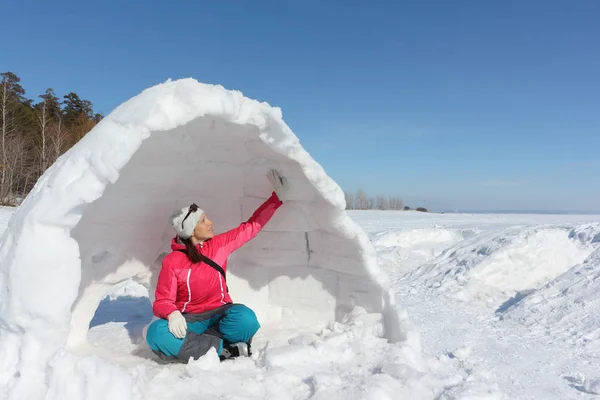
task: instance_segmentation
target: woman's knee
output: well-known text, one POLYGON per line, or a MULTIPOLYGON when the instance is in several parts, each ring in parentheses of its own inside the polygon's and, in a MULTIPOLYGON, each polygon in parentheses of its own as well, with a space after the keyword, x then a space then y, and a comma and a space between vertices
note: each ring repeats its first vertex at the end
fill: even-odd
POLYGON ((207 353, 212 346, 220 355, 222 347, 222 340, 218 337, 206 334, 199 334, 190 329, 188 324, 188 331, 185 337, 181 339, 175 337, 168 329, 168 321, 163 319, 155 321, 149 325, 146 335, 146 341, 149 347, 164 360, 168 359, 171 361, 176 360, 186 363, 190 358, 197 359, 207 353))
POLYGON ((164 332, 165 326, 168 331, 168 321, 163 319, 159 319, 152 322, 148 327, 146 331, 146 340, 151 348, 156 341, 160 337, 164 332))
POLYGON ((257 332, 260 327, 257 317, 254 311, 248 307, 244 305, 236 305, 229 311, 235 314, 235 320, 242 326, 249 331, 257 332))
POLYGON ((233 342, 240 341, 247 342, 260 329, 260 325, 254 311, 245 305, 233 305, 227 312, 220 324, 220 330, 226 339, 233 342))
POLYGON ((147 330, 146 337, 146 341, 148 345, 152 350, 161 352, 169 356, 176 356, 178 353, 183 343, 184 339, 178 339, 168 330, 168 321, 163 319, 159 319, 150 324, 147 330))

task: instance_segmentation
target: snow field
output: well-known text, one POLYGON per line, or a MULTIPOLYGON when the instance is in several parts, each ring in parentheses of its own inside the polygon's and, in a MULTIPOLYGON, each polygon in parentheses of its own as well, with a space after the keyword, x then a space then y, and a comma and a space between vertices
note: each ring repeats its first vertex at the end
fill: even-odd
POLYGON ((497 386, 487 378, 475 378, 476 374, 469 374, 457 369, 456 360, 443 356, 438 359, 425 360, 412 347, 402 343, 391 344, 383 336, 382 314, 369 314, 358 307, 342 321, 333 323, 317 333, 297 335, 263 333, 256 339, 254 359, 243 359, 221 364, 213 353, 187 365, 161 365, 153 361, 143 340, 141 330, 152 317, 146 289, 134 280, 130 279, 111 287, 95 313, 88 336, 88 347, 72 354, 62 351, 52 359, 50 381, 47 398, 76 399, 179 399, 223 396, 233 399, 325 399, 395 399, 399 397, 415 399, 432 399, 439 393, 445 393, 441 398, 460 398, 471 394, 484 395, 492 400, 502 398, 497 386))
MULTIPOLYGON (((485 388, 484 381, 496 386, 507 399, 596 399, 598 381, 600 313, 599 267, 600 235, 600 216, 508 215, 463 215, 404 213, 377 216, 377 212, 351 212, 352 217, 364 226, 387 267, 393 266, 395 254, 399 271, 395 274, 394 285, 399 303, 406 309, 421 335, 424 356, 442 358, 447 356, 457 368, 485 388), (459 240, 458 232, 468 232, 461 241, 441 241, 434 254, 423 256, 418 244, 446 235, 448 230, 459 240), (415 241, 378 241, 377 238, 411 237, 413 232, 415 241), (432 228, 445 233, 430 234, 432 239, 423 238, 423 233, 432 228), (399 255, 407 256, 407 260, 401 259, 399 255), (414 254, 411 245, 417 246, 414 254)), ((454 387, 448 387, 438 398, 455 398, 454 387)), ((465 383, 457 387, 465 394, 465 383)), ((473 398, 486 398, 478 394, 473 398)))
MULTIPOLYGON (((356 309, 348 318, 313 334, 273 336, 270 332, 258 338, 254 359, 219 364, 214 353, 188 365, 160 365, 149 359, 140 330, 152 317, 146 289, 132 279, 111 287, 96 312, 88 334, 89 348, 80 354, 61 353, 53 359, 50 398, 109 398, 113 399, 194 398, 198 394, 236 399, 259 398, 351 398, 405 398, 470 399, 594 399, 599 392, 598 321, 598 265, 599 223, 581 223, 598 217, 560 216, 467 216, 429 215, 408 212, 377 219, 370 212, 349 212, 353 218, 365 226, 380 258, 387 260, 386 269, 393 268, 394 255, 398 255, 394 288, 400 304, 407 309, 422 338, 423 354, 417 354, 413 348, 399 343, 391 344, 381 337, 381 316, 356 309), (438 260, 440 271, 445 271, 450 253, 462 248, 489 249, 480 253, 464 251, 463 255, 482 259, 471 264, 474 271, 482 266, 514 269, 516 265, 523 266, 522 257, 515 257, 512 266, 508 264, 507 248, 523 255, 525 246, 537 251, 564 244, 565 234, 569 241, 563 263, 582 249, 590 254, 582 262, 551 278, 538 289, 499 304, 489 304, 490 295, 480 298, 455 294, 470 288, 456 283, 432 286, 430 273, 417 274, 421 263, 428 272, 438 260), (494 264, 484 259, 502 252, 494 264), (436 249, 429 252, 422 243, 432 243, 436 249)), ((470 269, 463 269, 466 283, 471 280, 470 269)))

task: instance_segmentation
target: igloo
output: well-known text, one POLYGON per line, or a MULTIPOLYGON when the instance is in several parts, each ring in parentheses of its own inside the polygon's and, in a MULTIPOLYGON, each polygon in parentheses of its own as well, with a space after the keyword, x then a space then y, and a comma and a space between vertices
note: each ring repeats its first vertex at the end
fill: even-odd
POLYGON ((310 156, 284 121, 280 109, 244 97, 241 93, 187 79, 166 82, 150 88, 118 107, 44 173, 13 217, 2 240, 0 250, 0 387, 12 387, 15 392, 40 393, 53 358, 60 352, 74 353, 85 344, 89 323, 110 286, 131 278, 147 286, 151 302, 162 258, 169 252, 173 232, 166 219, 173 209, 196 202, 212 217, 217 234, 241 224, 272 192, 265 174, 274 167, 290 181, 290 192, 283 205, 260 234, 229 259, 228 282, 233 300, 252 306, 266 330, 316 331, 358 306, 383 314, 385 336, 391 341, 406 340, 405 314, 395 305, 386 276, 379 270, 374 250, 362 229, 346 214, 343 191, 310 156))

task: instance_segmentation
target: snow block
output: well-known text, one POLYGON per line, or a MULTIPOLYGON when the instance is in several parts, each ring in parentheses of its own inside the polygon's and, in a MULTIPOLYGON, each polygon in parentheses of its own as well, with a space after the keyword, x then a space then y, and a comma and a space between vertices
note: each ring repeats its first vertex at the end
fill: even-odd
MULTIPOLYGON (((310 209, 300 202, 291 200, 286 200, 286 207, 280 207, 271 219, 267 225, 263 228, 263 232, 268 231, 286 232, 290 231, 299 232, 305 232, 313 230, 317 226, 316 222, 310 213, 310 209)), ((247 220, 252 214, 266 199, 265 197, 255 198, 248 197, 243 199, 241 204, 242 210, 242 219, 247 220)))
POLYGON ((167 221, 173 209, 197 203, 214 223, 216 232, 223 232, 246 220, 273 191, 265 174, 274 167, 290 182, 289 196, 257 238, 229 258, 228 282, 233 300, 252 306, 264 326, 303 326, 316 331, 358 305, 369 312, 382 313, 388 340, 395 341, 407 338, 405 315, 395 304, 386 278, 377 265, 375 252, 363 230, 345 213, 344 192, 309 155, 283 120, 281 110, 245 97, 239 92, 186 79, 155 85, 119 106, 45 172, 15 214, 0 246, 0 380, 8 398, 44 398, 60 371, 87 348, 87 330, 98 305, 109 287, 131 278, 147 286, 152 301, 161 259, 168 253, 173 232, 167 221))

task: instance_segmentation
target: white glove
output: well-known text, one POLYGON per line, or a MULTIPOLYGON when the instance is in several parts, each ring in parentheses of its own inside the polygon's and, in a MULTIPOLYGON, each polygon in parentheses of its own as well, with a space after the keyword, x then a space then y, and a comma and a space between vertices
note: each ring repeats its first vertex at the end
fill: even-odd
POLYGON ((179 310, 177 310, 168 315, 168 328, 171 333, 176 337, 180 339, 184 338, 186 334, 187 328, 187 323, 185 319, 179 310))
POLYGON ((273 169, 268 172, 267 177, 271 182, 273 186, 275 192, 280 200, 283 200, 289 189, 289 185, 286 178, 282 178, 276 170, 273 169))

